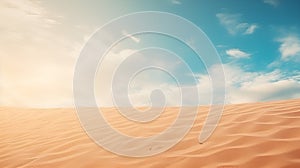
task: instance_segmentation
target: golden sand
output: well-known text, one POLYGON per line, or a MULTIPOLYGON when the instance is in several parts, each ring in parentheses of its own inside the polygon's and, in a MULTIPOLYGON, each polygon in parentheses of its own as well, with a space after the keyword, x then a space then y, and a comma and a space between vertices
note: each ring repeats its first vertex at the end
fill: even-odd
MULTIPOLYGON (((211 137, 203 144, 198 144, 198 137, 208 111, 208 107, 200 107, 196 122, 193 127, 187 135, 182 141, 166 152, 151 157, 139 158, 122 157, 106 151, 91 140, 84 131, 81 126, 74 109, 28 109, 4 107, 0 108, 0 167, 113 167, 143 167, 152 168, 171 167, 169 168, 180 167, 196 168, 204 167, 300 167, 300 99, 294 100, 233 105, 226 106, 221 120, 217 128, 211 137)), ((118 114, 115 109, 110 109, 106 108, 104 113, 107 120, 119 131, 132 136, 150 136, 162 131, 170 125, 177 115, 178 108, 167 108, 163 114, 156 120, 150 123, 141 124, 130 122, 118 114)))

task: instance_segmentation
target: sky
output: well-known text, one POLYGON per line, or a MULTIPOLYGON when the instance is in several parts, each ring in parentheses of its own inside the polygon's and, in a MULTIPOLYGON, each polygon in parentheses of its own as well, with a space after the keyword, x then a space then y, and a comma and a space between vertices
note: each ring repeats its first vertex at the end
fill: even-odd
MULTIPOLYGON (((126 96, 127 92, 121 92, 117 95, 113 95, 109 88, 116 68, 127 58, 140 49, 147 47, 158 47, 167 49, 175 53, 190 66, 192 72, 196 77, 196 82, 191 80, 189 74, 183 73, 182 65, 171 58, 161 57, 160 59, 145 55, 140 55, 137 62, 150 62, 157 65, 167 65, 183 79, 186 91, 197 87, 200 97, 198 102, 192 96, 185 105, 202 105, 209 104, 211 100, 211 81, 206 69, 223 67, 225 75, 226 104, 254 102, 300 98, 300 24, 299 20, 300 12, 300 2, 296 0, 250 0, 246 1, 228 0, 154 0, 150 1, 142 0, 113 0, 109 1, 93 0, 76 0, 72 1, 64 0, 41 1, 27 0, 19 0, 15 1, 1 0, 0 8, 0 106, 32 107, 74 107, 73 88, 73 77, 76 63, 82 49, 93 33, 106 23, 118 17, 135 12, 150 11, 158 11, 167 12, 178 15, 190 21, 203 30, 214 46, 221 57, 222 63, 213 67, 206 67, 188 47, 172 38, 156 34, 144 34, 132 36, 125 31, 121 31, 127 38, 112 49, 106 56, 98 70, 95 80, 95 93, 98 104, 102 106, 113 106, 113 96, 126 96)), ((180 89, 169 75, 160 71, 151 70, 133 78, 129 87, 129 96, 132 103, 137 106, 151 105, 150 96, 153 89, 161 89, 165 95, 167 105, 173 106, 180 105, 180 89)), ((121 73, 130 72, 130 67, 121 73)), ((116 87, 125 87, 119 82, 116 87)), ((193 39, 189 40, 193 43, 193 39)))

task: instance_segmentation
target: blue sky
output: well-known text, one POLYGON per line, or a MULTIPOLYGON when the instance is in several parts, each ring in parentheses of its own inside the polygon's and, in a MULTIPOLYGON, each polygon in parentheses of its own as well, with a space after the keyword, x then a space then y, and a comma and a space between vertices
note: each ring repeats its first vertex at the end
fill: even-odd
MULTIPOLYGON (((81 49, 94 31, 112 19, 134 12, 149 11, 160 11, 173 13, 191 21, 204 31, 213 43, 222 59, 226 77, 226 103, 238 103, 264 101, 296 98, 300 98, 300 24, 298 16, 300 16, 300 3, 296 0, 254 0, 250 1, 224 0, 213 0, 209 1, 199 0, 136 0, 124 1, 120 0, 104 1, 91 0, 87 1, 62 1, 58 0, 48 1, 35 1, 23 0, 15 2, 5 0, 0 2, 0 19, 9 21, 0 23, 0 34, 1 82, 0 89, 1 93, 0 104, 6 106, 52 107, 73 105, 72 80, 75 65, 81 49)), ((103 67, 105 74, 105 80, 109 81, 112 69, 110 68, 122 62, 122 58, 140 48, 147 46, 157 46, 174 51, 191 66, 193 73, 197 74, 198 83, 192 83, 187 79, 187 85, 198 88, 205 99, 197 104, 209 104, 210 97, 209 86, 210 81, 203 64, 193 58, 193 53, 190 49, 173 39, 156 35, 140 35, 129 38, 108 55, 107 65, 103 67)), ((157 75, 157 78, 147 78, 150 74, 138 78, 140 82, 138 89, 132 89, 132 99, 138 105, 148 105, 149 90, 154 88, 167 89, 166 94, 171 98, 178 94, 173 91, 178 89, 168 77, 157 75)), ((102 86, 95 91, 108 100, 103 101, 103 105, 111 105, 111 94, 102 86)), ((170 100, 168 105, 178 105, 177 100, 170 100)), ((178 74, 181 69, 175 67, 178 74)), ((144 61, 152 58, 146 57, 144 61)), ((110 84, 104 84, 107 88, 110 84)))

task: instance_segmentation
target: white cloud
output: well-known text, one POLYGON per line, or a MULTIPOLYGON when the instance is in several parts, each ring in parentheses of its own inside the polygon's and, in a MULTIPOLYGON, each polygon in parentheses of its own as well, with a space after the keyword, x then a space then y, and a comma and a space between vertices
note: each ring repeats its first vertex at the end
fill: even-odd
POLYGON ((77 35, 84 34, 79 29, 74 30, 71 26, 61 24, 61 18, 45 9, 39 2, 24 0, 14 1, 4 0, 0 2, 0 25, 1 29, 0 34, 0 68, 1 83, 0 88, 1 94, 0 101, 0 105, 9 106, 51 107, 58 106, 73 106, 72 95, 72 82, 73 70, 77 55, 81 47, 82 39, 71 36, 63 30, 68 28, 68 32, 75 31, 77 35))
POLYGON ((275 7, 279 5, 279 0, 263 0, 263 2, 267 4, 275 7))
MULTIPOLYGON (((183 64, 173 57, 163 56, 161 58, 159 54, 155 55, 141 54, 139 50, 133 49, 123 49, 119 50, 115 50, 111 51, 105 56, 100 65, 95 78, 95 90, 97 102, 99 106, 113 106, 113 97, 117 96, 126 100, 130 99, 131 103, 136 106, 151 106, 150 97, 152 91, 157 89, 163 91, 167 105, 174 106, 180 104, 180 93, 175 81, 165 72, 159 69, 151 69, 143 70, 133 78, 133 74, 142 69, 135 69, 142 67, 142 68, 150 66, 155 67, 163 67, 170 72, 176 73, 175 71, 180 69, 183 64), (119 79, 123 82, 113 82, 113 78, 119 79), (116 94, 112 90, 112 86, 118 90, 116 94), (122 71, 115 71, 121 67, 123 66, 122 71)), ((127 106, 126 102, 121 102, 120 106, 127 106)), ((177 75, 185 75, 177 73, 177 75)))
MULTIPOLYGON (((75 25, 61 25, 60 19, 49 13, 37 2, 24 0, 16 1, 0 0, 0 19, 9 21, 0 23, 1 30, 0 33, 0 79, 0 90, 1 94, 0 101, 0 105, 13 106, 51 107, 64 106, 73 106, 72 83, 73 72, 76 59, 83 42, 74 36, 74 34, 89 34, 93 30, 75 30, 71 28, 75 25)), ((232 103, 241 102, 257 101, 292 98, 300 97, 299 84, 299 77, 284 78, 280 71, 275 71, 270 73, 248 72, 243 70, 239 67, 225 64, 225 73, 227 80, 226 85, 228 92, 228 102, 232 103)), ((130 88, 130 96, 134 104, 139 105, 149 105, 149 92, 153 89, 160 89, 164 91, 168 105, 178 105, 180 94, 177 86, 166 78, 165 75, 146 73, 135 80, 135 87, 130 88)), ((105 57, 107 62, 103 67, 101 79, 105 82, 99 85, 99 93, 105 97, 103 104, 108 105, 112 105, 112 99, 111 90, 101 86, 111 86, 110 81, 112 78, 114 70, 125 59, 130 55, 136 51, 132 49, 126 49, 118 52, 112 52, 110 56, 105 57)), ((195 88, 199 89, 200 97, 200 104, 209 104, 211 96, 211 90, 210 79, 208 75, 199 75, 198 84, 182 88, 187 94, 188 104, 195 104, 196 102, 192 96, 188 96, 195 88)), ((289 58, 298 53, 298 40, 282 39, 282 54, 289 58)), ((226 23, 237 26, 233 30, 237 30, 241 33, 245 33, 249 29, 253 29, 249 24, 231 21, 229 19, 226 23)), ((158 61, 150 57, 140 57, 137 63, 158 61)), ((176 64, 173 68, 181 68, 178 64, 169 60, 161 60, 156 64, 162 64, 169 62, 176 64)), ((130 37, 133 41, 138 42, 139 40, 130 37)), ((245 56, 239 52, 238 56, 245 56)))
POLYGON ((259 26, 255 24, 251 24, 246 22, 242 22, 241 19, 241 15, 239 14, 220 13, 217 13, 216 16, 219 20, 222 25, 226 28, 229 33, 233 35, 241 33, 242 34, 251 34, 255 32, 255 31, 258 27, 259 26))
MULTIPOLYGON (((244 70, 240 67, 235 65, 229 64, 225 64, 221 66, 223 66, 226 79, 226 103, 242 103, 255 102, 275 100, 281 100, 295 98, 300 98, 300 86, 299 75, 294 75, 288 76, 279 70, 275 70, 271 72, 266 73, 260 72, 248 72, 244 70)), ((210 89, 210 82, 207 75, 202 75, 199 81, 199 90, 205 90, 210 89)))
MULTIPOLYGON (((226 79, 225 83, 226 97, 225 104, 244 103, 255 102, 290 99, 295 98, 300 98, 300 83, 299 72, 288 75, 283 72, 276 70, 269 72, 249 72, 238 66, 233 64, 222 64, 226 79)), ((151 80, 152 76, 143 76, 137 80, 138 85, 132 88, 130 95, 129 95, 134 105, 150 105, 150 95, 152 90, 157 89, 161 89, 166 96, 167 105, 172 106, 181 105, 181 98, 180 89, 185 93, 185 97, 182 98, 186 100, 184 105, 206 105, 211 103, 213 90, 210 76, 206 74, 197 74, 198 83, 196 85, 184 86, 180 88, 176 85, 162 80, 151 80), (198 90, 199 101, 196 101, 195 97, 191 96, 195 90, 198 90)), ((222 65, 217 65, 210 68, 218 69, 222 65)))
POLYGON ((232 49, 226 50, 226 54, 231 57, 236 58, 249 58, 251 55, 250 54, 243 51, 240 51, 242 50, 235 48, 237 49, 232 49))
POLYGON ((176 5, 180 5, 182 3, 178 0, 171 0, 171 3, 176 5))
MULTIPOLYGON (((288 75, 284 73, 279 70, 275 70, 271 72, 263 73, 265 72, 251 72, 247 71, 236 65, 232 64, 224 64, 222 65, 217 65, 210 68, 217 68, 218 66, 222 66, 224 70, 226 80, 225 82, 226 98, 225 103, 228 104, 243 103, 256 102, 278 100, 283 100, 287 99, 300 98, 300 83, 299 72, 288 75)), ((195 86, 198 90, 200 100, 197 103, 201 105, 206 105, 211 103, 212 95, 213 90, 210 76, 206 74, 197 74, 198 81, 198 85, 191 86, 184 88, 185 91, 194 90, 195 86)), ((175 85, 169 85, 169 90, 175 90, 177 89, 175 85)), ((191 95, 188 99, 191 99, 190 104, 194 104, 196 101, 192 101, 193 97, 191 95)))
POLYGON ((292 60, 300 61, 300 40, 297 36, 291 35, 279 39, 277 40, 281 43, 280 46, 279 50, 281 54, 281 59, 285 61, 292 60))
POLYGON ((254 31, 259 27, 255 24, 253 24, 249 26, 244 33, 245 34, 250 34, 254 33, 254 31))
MULTIPOLYGON (((226 104, 245 103, 278 100, 283 100, 287 99, 300 98, 300 82, 299 73, 300 72, 288 75, 284 73, 279 70, 275 70, 271 72, 251 72, 247 71, 236 65, 232 64, 222 64, 224 71, 226 80, 225 84, 226 96, 226 104)), ((197 87, 199 91, 200 99, 199 104, 209 104, 212 97, 212 89, 210 77, 207 75, 203 74, 198 76, 200 82, 195 86, 190 87, 197 87)))
POLYGON ((126 36, 135 42, 138 43, 140 42, 140 39, 130 34, 129 34, 124 30, 123 29, 122 34, 126 36))

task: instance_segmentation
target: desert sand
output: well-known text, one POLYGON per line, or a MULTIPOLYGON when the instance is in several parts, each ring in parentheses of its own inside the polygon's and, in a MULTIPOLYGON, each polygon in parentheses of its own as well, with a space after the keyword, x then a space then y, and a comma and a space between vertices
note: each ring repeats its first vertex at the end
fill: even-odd
MULTIPOLYGON (((300 99, 281 101, 232 105, 226 105, 221 121, 212 136, 203 144, 198 144, 198 137, 209 108, 210 107, 199 107, 199 113, 193 127, 183 140, 166 152, 151 157, 139 158, 124 157, 116 155, 105 150, 93 142, 87 135, 81 126, 74 109, 34 109, 3 107, 0 108, 0 167, 105 167, 141 167, 152 168, 171 167, 169 168, 180 167, 197 168, 204 167, 300 167, 300 99)), ((167 128, 177 116, 178 111, 177 107, 170 107, 156 120, 150 123, 134 123, 127 120, 118 114, 115 109, 111 108, 104 109, 104 113, 107 120, 114 127, 125 134, 133 136, 151 136, 167 128)))

